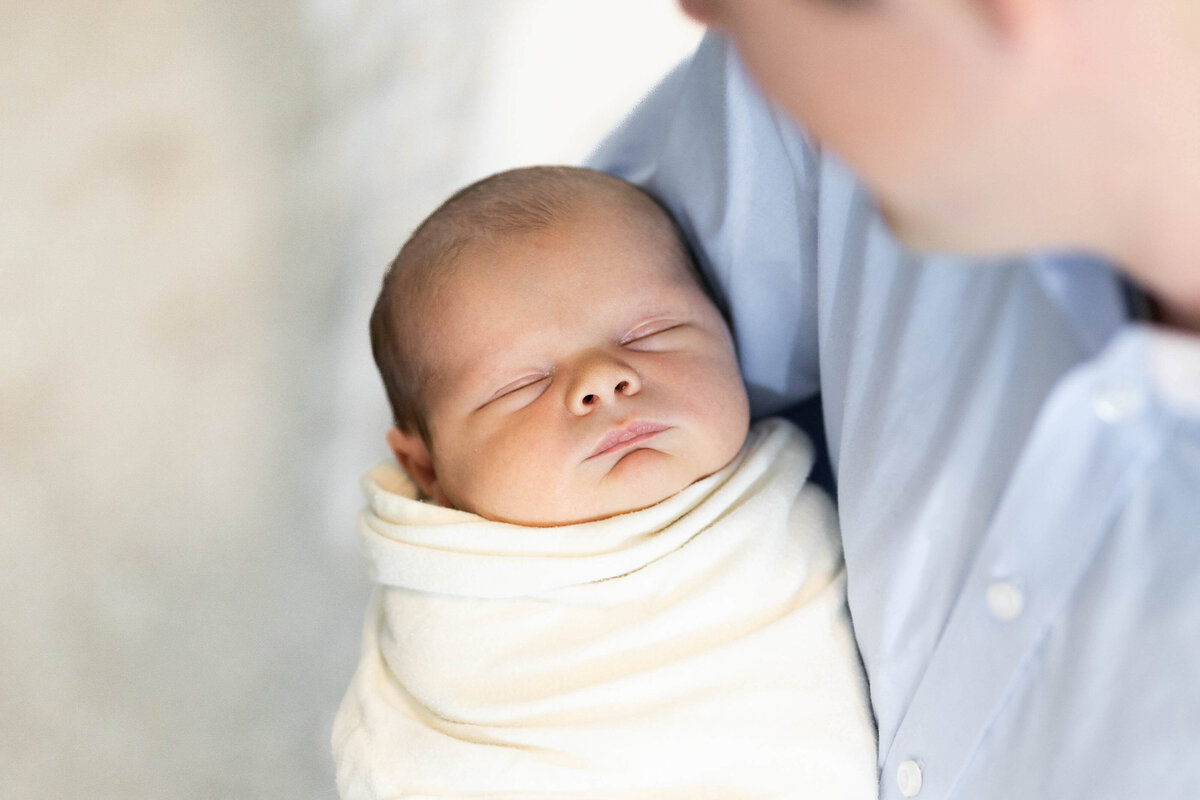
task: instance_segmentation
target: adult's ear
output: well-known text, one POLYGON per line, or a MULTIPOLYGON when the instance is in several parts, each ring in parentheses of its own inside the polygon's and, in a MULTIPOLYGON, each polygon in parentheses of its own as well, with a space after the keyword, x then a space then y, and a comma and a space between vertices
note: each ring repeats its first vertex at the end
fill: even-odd
POLYGON ((430 498, 440 505, 449 506, 439 484, 436 469, 430 452, 424 441, 420 436, 392 427, 386 432, 386 442, 397 461, 425 496, 430 498))

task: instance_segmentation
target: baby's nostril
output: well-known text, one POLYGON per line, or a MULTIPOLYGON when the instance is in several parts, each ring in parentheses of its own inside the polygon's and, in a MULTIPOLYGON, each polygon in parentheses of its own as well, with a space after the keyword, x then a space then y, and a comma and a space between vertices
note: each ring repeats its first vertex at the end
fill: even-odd
POLYGON ((629 386, 629 382, 627 380, 623 380, 616 385, 615 390, 618 394, 623 393, 628 390, 629 386))
POLYGON ((594 394, 588 394, 583 397, 582 402, 586 405, 590 405, 594 403, 596 398, 594 394))

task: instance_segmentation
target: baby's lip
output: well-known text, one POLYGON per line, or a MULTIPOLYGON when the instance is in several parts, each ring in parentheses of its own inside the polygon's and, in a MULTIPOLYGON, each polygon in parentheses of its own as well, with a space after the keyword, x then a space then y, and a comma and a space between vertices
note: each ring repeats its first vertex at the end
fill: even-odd
POLYGON ((590 459, 624 447, 639 443, 667 429, 669 426, 657 423, 645 421, 635 421, 622 427, 610 431, 598 444, 588 457, 590 459))

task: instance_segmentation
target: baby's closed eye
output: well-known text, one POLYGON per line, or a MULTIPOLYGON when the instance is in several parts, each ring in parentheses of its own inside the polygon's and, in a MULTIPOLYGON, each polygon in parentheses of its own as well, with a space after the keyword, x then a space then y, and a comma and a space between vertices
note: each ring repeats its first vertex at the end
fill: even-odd
POLYGON ((505 407, 516 407, 528 403, 542 391, 549 380, 550 376, 545 373, 530 374, 509 382, 498 388, 482 406, 501 405, 505 407))
POLYGON ((688 327, 686 323, 669 320, 659 320, 641 325, 631 331, 621 339, 621 346, 640 351, 651 351, 669 349, 681 340, 688 327))

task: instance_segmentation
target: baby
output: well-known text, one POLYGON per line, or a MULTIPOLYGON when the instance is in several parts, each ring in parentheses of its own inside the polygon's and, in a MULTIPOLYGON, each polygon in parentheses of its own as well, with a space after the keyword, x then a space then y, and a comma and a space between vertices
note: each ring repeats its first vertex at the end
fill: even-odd
POLYGON ((386 274, 371 321, 371 342, 395 418, 386 440, 399 465, 383 463, 363 477, 368 504, 359 528, 379 586, 368 609, 360 665, 336 717, 333 740, 341 797, 773 797, 872 798, 876 796, 875 731, 845 606, 844 577, 832 505, 807 479, 813 451, 800 432, 779 419, 748 428, 748 405, 730 333, 671 218, 649 196, 617 178, 580 168, 536 167, 502 172, 455 193, 414 232, 386 274))

